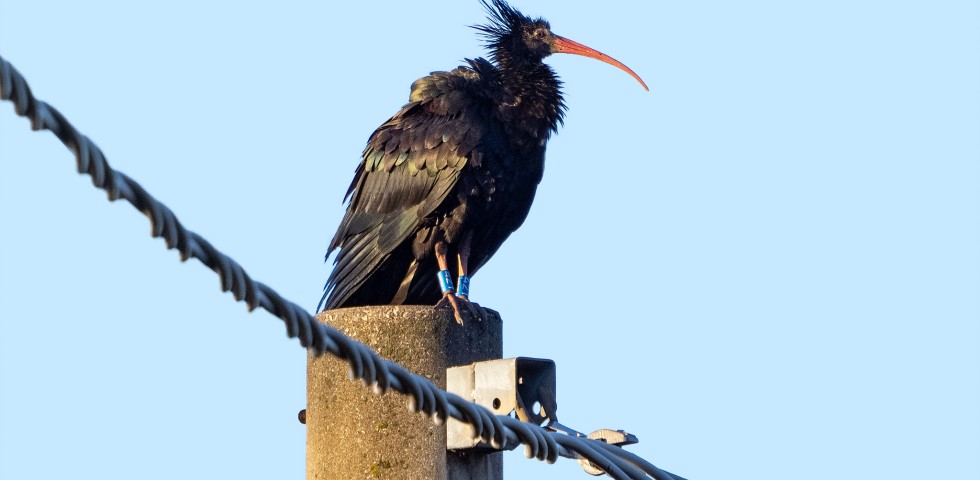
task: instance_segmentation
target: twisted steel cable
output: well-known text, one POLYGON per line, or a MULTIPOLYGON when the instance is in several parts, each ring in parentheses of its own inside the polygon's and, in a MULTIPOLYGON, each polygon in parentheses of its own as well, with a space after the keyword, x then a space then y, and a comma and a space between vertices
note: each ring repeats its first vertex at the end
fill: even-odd
POLYGON ((184 227, 169 208, 158 201, 131 178, 109 166, 102 151, 87 137, 74 128, 58 110, 34 97, 24 77, 0 55, 0 99, 13 101, 16 114, 29 118, 33 130, 50 130, 75 154, 78 172, 90 175, 94 186, 106 191, 110 201, 125 199, 150 219, 152 237, 163 237, 168 249, 177 249, 182 262, 194 257, 220 275, 221 291, 231 291, 237 301, 244 301, 250 311, 261 307, 285 322, 288 336, 298 338, 301 345, 319 355, 329 353, 348 362, 351 377, 360 379, 379 393, 392 389, 408 396, 410 409, 430 415, 436 423, 442 423, 450 416, 473 426, 479 438, 496 448, 512 448, 524 443, 526 456, 553 463, 558 456, 587 459, 615 479, 634 479, 653 478, 660 480, 684 479, 661 470, 639 457, 621 448, 600 441, 560 434, 507 416, 497 416, 488 410, 457 395, 441 390, 428 380, 411 372, 399 364, 384 359, 368 347, 348 337, 336 329, 320 322, 296 304, 283 298, 271 288, 252 279, 238 263, 212 246, 207 240, 184 227))

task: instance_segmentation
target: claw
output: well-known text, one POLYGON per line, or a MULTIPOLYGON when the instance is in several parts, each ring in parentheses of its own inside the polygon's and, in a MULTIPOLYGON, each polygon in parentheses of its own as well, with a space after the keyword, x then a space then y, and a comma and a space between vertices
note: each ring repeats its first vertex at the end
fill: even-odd
POLYGON ((460 326, 464 325, 464 320, 460 308, 458 298, 453 291, 447 291, 444 295, 436 304, 436 308, 444 307, 448 303, 452 307, 456 321, 460 326))
POLYGON ((462 296, 464 297, 459 297, 463 302, 466 306, 471 318, 475 318, 479 321, 483 321, 488 319, 489 313, 482 307, 478 304, 469 300, 466 296, 462 296))
POLYGON ((478 304, 469 300, 466 296, 458 296, 451 291, 444 294, 444 296, 436 303, 435 307, 438 308, 452 307, 455 320, 462 326, 469 321, 484 321, 489 319, 491 315, 488 311, 478 304))

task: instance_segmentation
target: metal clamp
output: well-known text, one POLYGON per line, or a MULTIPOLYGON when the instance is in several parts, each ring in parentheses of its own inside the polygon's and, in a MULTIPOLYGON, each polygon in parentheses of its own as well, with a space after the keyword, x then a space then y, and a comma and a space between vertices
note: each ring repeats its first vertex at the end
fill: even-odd
MULTIPOLYGON (((622 430, 601 429, 595 431, 588 435, 588 438, 602 441, 620 447, 638 443, 637 437, 622 430)), ((595 476, 603 475, 605 472, 588 460, 584 458, 579 458, 578 461, 586 473, 595 476)))
MULTIPOLYGON (((597 440, 621 447, 638 443, 637 437, 622 430, 600 429, 586 435, 559 423, 557 419, 556 384, 556 366, 552 360, 521 357, 486 361, 447 369, 447 390, 491 410, 498 415, 514 415, 522 421, 529 422, 566 435, 597 440)), ((453 450, 468 449, 492 449, 489 445, 482 443, 476 435, 472 426, 451 418, 447 422, 447 449, 453 450)), ((578 458, 582 468, 591 475, 603 475, 603 471, 585 458, 578 458)), ((516 448, 517 444, 504 446, 508 449, 516 448)))
MULTIPOLYGON (((492 360, 447 369, 447 390, 491 410, 498 415, 509 415, 513 413, 522 421, 540 425, 556 421, 556 368, 553 360, 522 357, 492 360)), ((447 448, 453 450, 471 448, 490 448, 477 438, 471 426, 450 418, 447 424, 447 448)))

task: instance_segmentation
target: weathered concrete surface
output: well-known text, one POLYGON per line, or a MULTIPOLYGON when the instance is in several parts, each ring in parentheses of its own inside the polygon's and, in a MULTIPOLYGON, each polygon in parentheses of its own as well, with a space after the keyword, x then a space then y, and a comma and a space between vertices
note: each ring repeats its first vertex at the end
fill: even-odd
MULTIPOLYGON (((502 476, 502 453, 478 456, 446 452, 445 425, 437 426, 427 416, 407 410, 408 397, 394 391, 378 396, 358 382, 347 379, 347 363, 328 355, 308 360, 307 451, 307 479, 312 480, 341 479, 481 479, 499 480, 502 476)), ((319 314, 318 318, 374 349, 383 357, 399 363, 442 388, 446 387, 446 368, 502 357, 502 323, 496 314, 484 322, 471 321, 462 328, 454 321, 450 310, 423 306, 376 306, 333 310, 319 314)))

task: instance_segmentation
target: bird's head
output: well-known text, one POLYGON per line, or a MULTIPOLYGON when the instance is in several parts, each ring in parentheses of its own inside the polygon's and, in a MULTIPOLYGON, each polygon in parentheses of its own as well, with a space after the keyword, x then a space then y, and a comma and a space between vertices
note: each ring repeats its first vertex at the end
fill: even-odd
POLYGON ((480 0, 488 13, 488 24, 473 26, 485 37, 487 47, 491 49, 494 59, 500 61, 502 54, 516 62, 538 62, 553 53, 565 53, 585 56, 611 64, 631 75, 635 79, 647 90, 649 89, 640 77, 628 67, 617 60, 596 50, 553 33, 549 23, 541 18, 533 19, 525 15, 502 0, 480 0))

